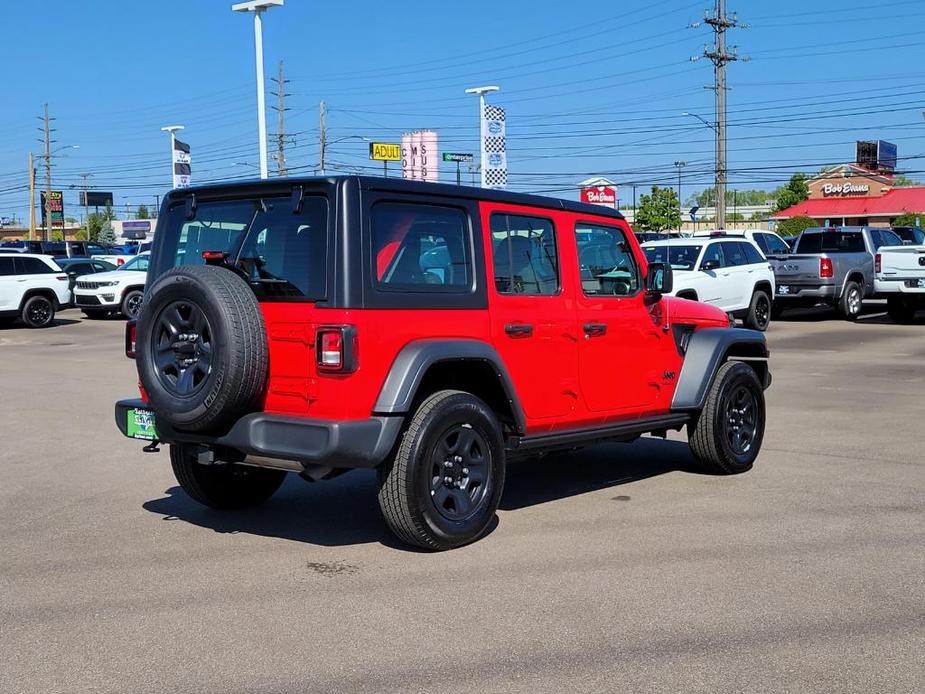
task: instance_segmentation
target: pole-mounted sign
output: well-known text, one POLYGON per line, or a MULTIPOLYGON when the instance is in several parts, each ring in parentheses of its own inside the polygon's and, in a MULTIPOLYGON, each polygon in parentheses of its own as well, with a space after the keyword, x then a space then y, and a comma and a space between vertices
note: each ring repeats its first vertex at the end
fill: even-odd
POLYGON ((470 163, 474 161, 474 154, 470 153, 462 153, 444 152, 441 159, 445 162, 470 163))
POLYGON ((397 143, 370 142, 369 145, 369 158, 378 161, 401 161, 401 145, 397 143))

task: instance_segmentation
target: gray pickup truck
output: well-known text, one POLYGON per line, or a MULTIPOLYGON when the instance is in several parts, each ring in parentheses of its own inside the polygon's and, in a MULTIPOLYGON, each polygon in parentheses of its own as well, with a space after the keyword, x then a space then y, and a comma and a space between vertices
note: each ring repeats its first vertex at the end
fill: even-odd
POLYGON ((874 255, 879 247, 902 245, 902 240, 888 229, 843 226, 808 228, 800 235, 790 255, 773 255, 769 259, 776 278, 776 293, 772 307, 772 317, 778 317, 788 308, 809 307, 820 303, 836 307, 844 318, 852 321, 860 315, 863 299, 875 297, 874 274, 874 255))

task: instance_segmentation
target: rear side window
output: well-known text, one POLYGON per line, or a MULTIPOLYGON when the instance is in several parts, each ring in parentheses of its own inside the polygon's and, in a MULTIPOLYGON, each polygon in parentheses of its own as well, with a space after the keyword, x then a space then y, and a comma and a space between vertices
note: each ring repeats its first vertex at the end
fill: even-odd
POLYGON ((891 231, 882 230, 880 231, 871 231, 871 236, 875 249, 878 249, 882 246, 899 246, 903 245, 902 239, 898 235, 891 231))
POLYGON ((722 251, 725 258, 725 266, 739 266, 749 264, 745 249, 746 244, 739 242, 722 242, 722 251))
POLYGON ((555 232, 552 221, 545 218, 494 212, 491 217, 493 273, 496 290, 501 294, 536 295, 556 295, 559 289, 559 265, 555 232))
POLYGON ((579 223, 575 225, 578 250, 579 268, 583 292, 589 296, 597 295, 624 296, 635 294, 639 288, 639 269, 625 234, 621 229, 612 227, 579 223))
POLYGON ((0 276, 8 276, 16 274, 14 266, 14 259, 11 257, 4 257, 0 256, 0 276))
POLYGON ((55 272, 55 270, 51 268, 45 263, 37 258, 19 258, 15 259, 19 270, 19 274, 49 274, 55 272))
MULTIPOLYGON (((186 219, 185 208, 181 205, 171 209, 166 227, 160 234, 165 234, 158 271, 164 271, 164 257, 168 257, 167 266, 206 264, 202 254, 208 250, 228 253, 228 261, 245 275, 258 298, 269 300, 303 299, 316 300, 325 298, 326 283, 328 207, 326 198, 319 196, 307 196, 303 199, 301 212, 295 212, 289 196, 198 203, 194 219, 186 219)), ((146 270, 147 256, 139 256, 137 262, 131 261, 121 267, 133 270, 146 270)))
POLYGON ((464 210, 443 206, 407 203, 380 202, 372 206, 371 217, 373 264, 376 283, 383 290, 464 293, 472 288, 472 266, 468 218, 464 210))
POLYGON ((757 264, 766 263, 766 259, 761 254, 755 246, 750 243, 742 243, 741 245, 744 250, 748 264, 757 264))
POLYGON ((760 234, 755 236, 763 239, 766 247, 762 246, 762 250, 766 253, 775 254, 788 254, 790 250, 786 243, 773 234, 760 234))
POLYGON ((795 253, 802 253, 811 254, 824 252, 829 253, 862 253, 866 250, 861 232, 819 232, 808 234, 804 233, 798 241, 795 253))

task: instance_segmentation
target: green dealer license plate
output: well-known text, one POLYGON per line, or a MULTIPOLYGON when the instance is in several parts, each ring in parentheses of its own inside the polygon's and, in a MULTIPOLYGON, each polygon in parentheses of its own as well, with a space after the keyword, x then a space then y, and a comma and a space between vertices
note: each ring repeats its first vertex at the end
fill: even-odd
POLYGON ((132 408, 127 411, 127 426, 126 433, 128 437, 147 440, 153 440, 158 438, 155 421, 155 414, 153 411, 132 408))

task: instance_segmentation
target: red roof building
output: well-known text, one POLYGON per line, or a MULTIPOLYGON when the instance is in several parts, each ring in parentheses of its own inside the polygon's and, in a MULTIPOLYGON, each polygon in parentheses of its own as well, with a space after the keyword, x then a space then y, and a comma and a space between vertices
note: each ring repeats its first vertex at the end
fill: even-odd
POLYGON ((925 187, 892 188, 893 176, 873 172, 853 164, 847 164, 828 170, 808 181, 809 199, 771 216, 772 220, 781 220, 799 216, 805 216, 818 220, 821 225, 855 225, 890 226, 895 218, 906 213, 922 213, 925 220, 925 187))

